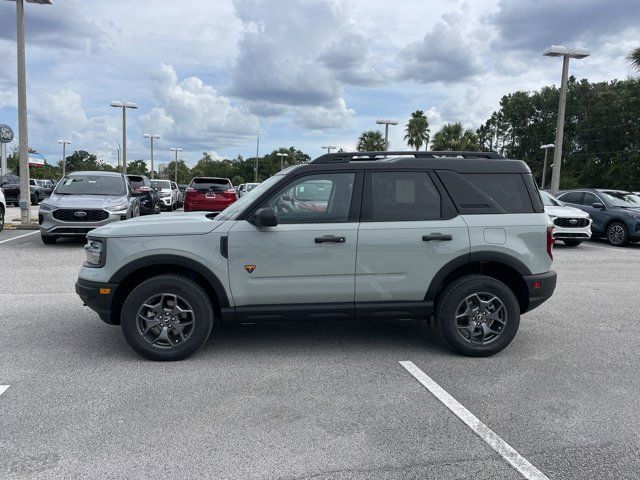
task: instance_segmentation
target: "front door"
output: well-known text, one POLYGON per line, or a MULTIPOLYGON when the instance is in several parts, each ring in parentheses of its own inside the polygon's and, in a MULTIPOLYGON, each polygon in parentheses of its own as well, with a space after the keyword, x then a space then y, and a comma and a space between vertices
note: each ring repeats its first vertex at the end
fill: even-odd
POLYGON ((291 304, 332 304, 343 303, 352 310, 354 298, 355 269, 358 223, 353 199, 357 176, 356 172, 308 173, 294 178, 273 195, 262 205, 275 208, 279 224, 274 227, 258 227, 246 220, 237 221, 229 231, 228 244, 229 275, 231 290, 236 307, 263 305, 268 306, 291 304))
POLYGON ((358 255, 356 269, 356 307, 366 312, 366 303, 397 302, 422 302, 432 279, 441 268, 453 259, 469 253, 469 236, 467 226, 447 200, 443 199, 427 171, 376 171, 367 173, 365 180, 361 221, 358 237, 358 255))

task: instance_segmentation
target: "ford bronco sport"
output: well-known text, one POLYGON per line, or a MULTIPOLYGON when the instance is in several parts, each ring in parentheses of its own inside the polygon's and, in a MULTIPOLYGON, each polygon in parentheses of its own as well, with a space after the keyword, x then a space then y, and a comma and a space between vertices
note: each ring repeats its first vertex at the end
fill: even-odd
POLYGON ((85 262, 76 285, 77 294, 107 323, 121 326, 126 340, 137 353, 154 360, 180 360, 195 352, 220 324, 297 321, 396 319, 436 319, 448 344, 460 354, 475 356, 493 355, 506 347, 517 333, 521 314, 539 306, 553 294, 557 275, 552 269, 552 227, 529 169, 523 161, 506 159, 492 152, 362 152, 326 154, 305 165, 292 166, 265 181, 219 214, 207 213, 144 217, 95 229, 88 237, 85 262))

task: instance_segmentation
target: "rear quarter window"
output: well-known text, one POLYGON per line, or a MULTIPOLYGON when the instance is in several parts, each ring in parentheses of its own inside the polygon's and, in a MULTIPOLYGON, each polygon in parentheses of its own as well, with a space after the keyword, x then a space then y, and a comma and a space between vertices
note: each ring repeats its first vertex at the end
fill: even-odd
POLYGON ((462 174, 451 171, 439 171, 438 174, 461 214, 527 213, 534 213, 544 211, 535 184, 532 179, 524 178, 531 176, 515 173, 466 173, 462 174))

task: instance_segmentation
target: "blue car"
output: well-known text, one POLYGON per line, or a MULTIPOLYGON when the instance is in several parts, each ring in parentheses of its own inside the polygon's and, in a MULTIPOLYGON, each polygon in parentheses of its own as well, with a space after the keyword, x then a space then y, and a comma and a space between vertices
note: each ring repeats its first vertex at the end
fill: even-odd
POLYGON ((624 246, 633 241, 640 241, 640 196, 631 192, 605 189, 575 189, 561 192, 557 197, 562 202, 587 212, 593 220, 592 227, 592 237, 605 237, 612 246, 624 246))

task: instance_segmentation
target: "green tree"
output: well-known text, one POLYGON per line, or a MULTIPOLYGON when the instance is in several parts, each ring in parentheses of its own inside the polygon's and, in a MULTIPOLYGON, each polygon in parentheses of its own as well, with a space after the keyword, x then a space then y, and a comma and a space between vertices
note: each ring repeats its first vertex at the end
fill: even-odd
POLYGON ((150 175, 147 167, 146 161, 142 159, 138 159, 127 163, 127 173, 137 175, 150 175))
POLYGON ((428 120, 424 112, 420 110, 416 110, 412 115, 406 126, 404 139, 410 147, 415 148, 416 152, 420 149, 423 144, 427 150, 430 137, 430 132, 428 120))
MULTIPOLYGON (((68 173, 76 171, 116 171, 115 168, 101 160, 97 159, 96 155, 83 150, 78 150, 73 152, 71 155, 66 157, 66 172, 68 173)), ((60 159, 58 166, 61 168, 62 161, 60 159)))
POLYGON ((443 125, 441 129, 433 135, 432 149, 437 151, 452 150, 459 150, 476 151, 481 149, 478 138, 474 132, 470 129, 465 129, 461 122, 443 125))
POLYGON ((357 151, 363 152, 364 151, 385 151, 385 144, 384 139, 382 135, 379 131, 371 131, 364 131, 360 136, 358 140, 357 147, 357 151))
POLYGON ((639 71, 640 71, 640 47, 639 47, 635 49, 627 56, 627 59, 630 63, 633 68, 639 71))
MULTIPOLYGON (((185 184, 189 183, 192 177, 197 175, 192 176, 189 168, 183 160, 179 159, 177 163, 177 174, 178 172, 177 181, 178 184, 185 184)), ((176 178, 175 175, 176 164, 174 160, 167 165, 163 175, 167 179, 172 181, 176 178)), ((204 176, 210 176, 208 175, 201 175, 204 176)))

